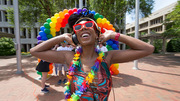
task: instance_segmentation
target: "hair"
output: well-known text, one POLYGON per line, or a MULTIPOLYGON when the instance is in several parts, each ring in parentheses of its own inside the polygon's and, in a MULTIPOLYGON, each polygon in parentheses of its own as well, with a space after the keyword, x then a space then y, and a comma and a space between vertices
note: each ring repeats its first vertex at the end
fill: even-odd
MULTIPOLYGON (((69 27, 73 29, 73 26, 75 23, 81 22, 81 21, 92 21, 90 20, 91 19, 95 21, 94 14, 91 13, 90 14, 88 12, 81 12, 80 14, 77 14, 77 13, 71 15, 68 20, 69 27), (80 18, 86 17, 86 18, 79 20, 80 18), (86 19, 86 18, 90 18, 90 19, 86 19), (79 20, 79 21, 78 20, 79 20), (78 21, 78 22, 77 21, 78 21)), ((96 30, 96 33, 98 33, 98 36, 100 32, 97 30, 97 28, 95 27, 96 30)), ((96 22, 95 22, 96 23, 96 22)))
POLYGON ((87 17, 94 20, 95 22, 94 15, 95 14, 89 14, 85 15, 80 13, 81 14, 73 14, 69 17, 68 22, 70 28, 73 28, 73 26, 76 22, 76 20, 77 22, 78 20, 77 24, 78 22, 83 21, 91 21, 88 19, 83 19, 79 21, 78 21, 80 18, 85 17, 87 17))

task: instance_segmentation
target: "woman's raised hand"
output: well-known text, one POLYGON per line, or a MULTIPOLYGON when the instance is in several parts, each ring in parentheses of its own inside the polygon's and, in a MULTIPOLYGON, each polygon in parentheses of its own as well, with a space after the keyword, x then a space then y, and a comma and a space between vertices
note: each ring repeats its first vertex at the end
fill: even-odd
POLYGON ((106 31, 102 34, 100 34, 99 39, 99 43, 103 43, 110 39, 114 39, 113 35, 114 37, 116 34, 117 33, 111 30, 109 30, 103 29, 106 31))
POLYGON ((74 47, 75 47, 77 46, 73 43, 72 38, 72 34, 68 33, 64 33, 63 35, 65 40, 66 41, 74 47))

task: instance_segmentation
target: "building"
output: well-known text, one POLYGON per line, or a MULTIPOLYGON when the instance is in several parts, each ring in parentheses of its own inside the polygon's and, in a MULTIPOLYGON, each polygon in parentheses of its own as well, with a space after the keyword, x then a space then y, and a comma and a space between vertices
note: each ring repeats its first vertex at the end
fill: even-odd
MULTIPOLYGON (((149 37, 154 35, 152 34, 160 35, 160 33, 163 33, 166 29, 165 30, 165 25, 163 25, 163 21, 165 20, 167 15, 171 12, 172 12, 174 7, 176 6, 177 2, 173 3, 157 11, 156 11, 147 17, 143 18, 139 20, 139 37, 142 38, 151 38, 149 37)), ((135 33, 135 23, 130 23, 132 24, 126 24, 126 32, 127 34, 131 34, 135 33)))
MULTIPOLYGON (((0 34, 1 32, 0 37, 1 37, 5 36, 13 38, 14 42, 15 42, 14 28, 13 25, 9 24, 9 20, 6 15, 7 15, 6 9, 5 8, 9 7, 13 8, 13 0, 0 0, 0 34)), ((39 30, 39 26, 37 26, 33 29, 28 29, 28 27, 19 28, 22 30, 20 30, 21 42, 21 48, 25 51, 29 51, 30 48, 36 45, 37 40, 36 38, 38 34, 39 30)))
MULTIPOLYGON (((13 0, 0 0, 0 37, 9 37, 13 38, 14 42, 15 42, 14 28, 13 25, 9 24, 10 21, 8 19, 6 15, 7 15, 7 12, 5 8, 9 8, 7 7, 13 8, 13 0)), ((36 37, 37 37, 40 30, 40 26, 42 25, 35 24, 37 25, 33 27, 35 28, 31 28, 31 29, 27 26, 25 26, 21 28, 20 29, 21 45, 22 51, 28 51, 37 44, 37 40, 36 37)), ((82 8, 83 6, 87 6, 87 0, 75 0, 75 7, 78 8, 78 7, 82 8)), ((59 32, 59 34, 69 32, 68 26, 64 28, 59 32)))

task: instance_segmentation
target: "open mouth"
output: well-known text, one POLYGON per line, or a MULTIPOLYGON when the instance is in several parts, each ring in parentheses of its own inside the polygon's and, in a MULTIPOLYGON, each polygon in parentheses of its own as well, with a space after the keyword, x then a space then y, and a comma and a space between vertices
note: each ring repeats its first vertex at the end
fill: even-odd
POLYGON ((88 31, 84 31, 81 35, 82 38, 86 38, 90 37, 90 33, 88 31))
POLYGON ((89 34, 83 33, 85 34, 82 34, 83 39, 84 38, 89 37, 89 34))

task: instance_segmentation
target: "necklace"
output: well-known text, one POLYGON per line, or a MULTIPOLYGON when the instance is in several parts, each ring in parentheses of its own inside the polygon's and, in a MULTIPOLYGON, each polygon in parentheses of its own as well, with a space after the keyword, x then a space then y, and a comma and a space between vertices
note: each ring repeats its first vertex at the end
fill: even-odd
POLYGON ((76 100, 80 99, 82 93, 83 94, 84 91, 85 93, 88 86, 89 88, 89 84, 91 84, 95 76, 95 73, 93 72, 97 72, 99 68, 99 64, 101 64, 101 61, 104 59, 102 58, 104 55, 105 54, 101 51, 95 48, 95 50, 98 54, 99 55, 95 61, 95 63, 91 68, 91 70, 83 81, 79 89, 77 90, 72 94, 70 92, 70 84, 71 86, 70 82, 72 78, 73 74, 74 76, 75 68, 76 70, 79 66, 80 56, 82 52, 82 48, 80 48, 82 47, 78 48, 75 55, 74 56, 73 60, 69 69, 69 72, 67 76, 68 80, 68 82, 64 83, 67 85, 64 88, 66 89, 64 93, 65 95, 65 99, 67 99, 69 101, 78 101, 76 100))

